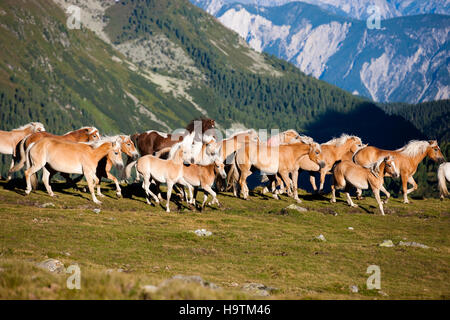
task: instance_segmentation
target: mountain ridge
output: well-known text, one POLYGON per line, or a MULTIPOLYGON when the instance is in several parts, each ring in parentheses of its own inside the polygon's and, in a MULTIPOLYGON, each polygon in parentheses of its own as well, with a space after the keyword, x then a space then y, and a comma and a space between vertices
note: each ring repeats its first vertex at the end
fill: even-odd
POLYGON ((395 102, 399 101, 411 103, 450 98, 450 78, 447 66, 450 59, 450 55, 447 49, 450 44, 450 17, 445 15, 425 15, 401 17, 381 21, 381 30, 367 30, 366 22, 347 18, 331 13, 320 7, 300 2, 291 2, 279 7, 257 7, 251 4, 225 4, 217 11, 216 16, 222 23, 240 34, 255 50, 267 52, 292 63, 304 72, 326 81, 355 94, 362 95, 381 102, 395 102))

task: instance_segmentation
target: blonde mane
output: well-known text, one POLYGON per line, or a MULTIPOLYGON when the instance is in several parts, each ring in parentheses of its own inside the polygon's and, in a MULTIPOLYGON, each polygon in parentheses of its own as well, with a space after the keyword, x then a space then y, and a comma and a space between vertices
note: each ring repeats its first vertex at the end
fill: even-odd
POLYGON ((349 135, 344 133, 338 138, 334 138, 322 144, 325 145, 332 145, 337 147, 342 145, 346 143, 348 139, 355 138, 355 139, 359 139, 360 142, 362 140, 358 137, 353 135, 349 135))
POLYGON ((398 152, 406 156, 411 157, 417 156, 417 155, 425 153, 430 144, 428 141, 410 140, 406 145, 401 148, 396 150, 398 152))
POLYGON ((123 142, 123 138, 121 137, 124 135, 118 135, 114 136, 103 136, 98 140, 96 140, 88 142, 80 142, 87 145, 89 145, 93 148, 96 149, 102 145, 107 142, 114 143, 116 142, 120 144, 123 142))
POLYGON ((96 127, 90 126, 84 126, 86 127, 81 127, 81 128, 69 131, 66 133, 64 134, 66 135, 76 131, 85 130, 83 129, 88 129, 91 130, 87 133, 90 134, 91 134, 95 132, 95 131, 99 132, 99 131, 96 127))
POLYGON ((31 127, 37 127, 41 126, 40 127, 44 128, 44 125, 42 123, 38 122, 29 122, 31 123, 26 124, 14 129, 11 130, 13 131, 17 131, 24 130, 31 127))

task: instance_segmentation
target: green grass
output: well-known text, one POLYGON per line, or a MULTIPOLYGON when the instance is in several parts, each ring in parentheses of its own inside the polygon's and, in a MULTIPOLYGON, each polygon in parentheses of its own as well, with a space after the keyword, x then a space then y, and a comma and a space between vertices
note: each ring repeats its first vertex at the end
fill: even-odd
POLYGON ((228 193, 218 196, 223 208, 209 207, 202 212, 175 202, 171 203, 172 213, 165 213, 163 207, 151 207, 146 204, 139 184, 123 188, 124 199, 117 199, 109 184, 103 184, 105 197, 99 215, 92 211, 97 207, 86 193, 73 189, 66 189, 63 183, 53 183, 58 198, 50 198, 42 189, 25 197, 21 188, 14 188, 11 183, 0 182, 0 298, 5 299, 227 299, 252 299, 260 297, 242 291, 241 287, 250 281, 279 289, 269 299, 448 299, 450 294, 449 275, 449 230, 450 200, 442 201, 435 199, 415 200, 409 205, 402 204, 399 199, 391 199, 386 206, 386 216, 379 215, 374 198, 357 201, 359 208, 349 208, 341 197, 335 205, 328 203, 328 197, 315 197, 301 193, 302 205, 309 210, 303 213, 290 210, 281 211, 294 201, 285 197, 278 201, 255 192, 248 201, 235 198, 228 193), (81 290, 70 290, 65 287, 68 274, 54 274, 38 269, 35 264, 48 258, 56 258, 66 265, 79 264, 81 271, 81 290), (144 294, 141 287, 145 285, 157 285, 177 274, 197 275, 220 286, 221 290, 211 290, 195 284, 173 282, 152 294, 144 294), (381 267, 381 289, 387 296, 366 288, 366 268, 373 263, 381 267), (415 241, 428 245, 430 249, 403 247, 384 248, 377 245, 386 239, 390 239, 397 244, 400 240, 415 241), (198 237, 191 231, 204 227, 214 233, 208 238, 198 237), (359 293, 349 293, 350 285, 358 285, 359 293), (313 239, 322 233, 328 241, 318 242, 313 239), (42 204, 52 202, 56 207, 41 208, 42 204), (106 272, 121 268, 124 272, 106 272))

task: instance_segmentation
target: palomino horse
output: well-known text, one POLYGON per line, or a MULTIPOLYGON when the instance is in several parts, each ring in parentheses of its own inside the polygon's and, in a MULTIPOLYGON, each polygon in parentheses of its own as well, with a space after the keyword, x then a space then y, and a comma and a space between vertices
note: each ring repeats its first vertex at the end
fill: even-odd
POLYGON ((16 149, 16 157, 19 161, 12 169, 11 167, 10 173, 19 171, 24 165, 26 161, 25 153, 29 145, 38 141, 43 138, 48 137, 74 142, 86 142, 98 140, 100 137, 99 131, 94 127, 82 127, 82 128, 69 132, 61 136, 52 134, 47 132, 38 132, 30 135, 24 138, 17 144, 16 149))
MULTIPOLYGON (((404 203, 409 203, 407 195, 417 189, 417 185, 413 178, 419 164, 426 156, 430 157, 433 161, 440 162, 444 161, 444 158, 438 145, 437 141, 433 140, 427 141, 422 141, 412 140, 403 147, 394 151, 384 150, 371 146, 369 146, 360 150, 354 155, 353 159, 356 164, 366 167, 375 162, 382 157, 392 155, 401 177, 404 203), (413 187, 408 190, 408 183, 410 183, 413 187)), ((386 202, 390 196, 389 192, 382 185, 381 190, 387 197, 386 202)))
POLYGON ((333 170, 332 198, 329 202, 336 203, 336 198, 335 193, 337 189, 344 189, 346 194, 347 202, 351 207, 358 207, 353 202, 350 196, 349 191, 350 187, 353 186, 359 189, 368 189, 370 187, 375 197, 380 209, 382 216, 384 213, 383 204, 380 197, 380 190, 384 182, 384 177, 388 174, 398 178, 398 171, 395 164, 394 158, 391 155, 380 159, 369 168, 365 168, 350 161, 343 161, 338 163, 333 170))
POLYGON ((204 198, 201 207, 203 209, 206 203, 208 196, 207 191, 213 198, 209 205, 216 204, 220 206, 220 204, 216 196, 216 193, 212 189, 216 175, 220 175, 224 179, 226 178, 226 174, 224 168, 224 163, 217 158, 212 164, 208 165, 202 165, 192 164, 187 166, 185 165, 183 169, 183 177, 188 183, 194 187, 194 195, 191 194, 189 203, 195 204, 196 195, 197 195, 198 188, 202 188, 204 191, 204 198))
MULTIPOLYGON (((187 135, 195 131, 196 136, 200 133, 196 132, 200 129, 202 134, 206 132, 210 132, 210 130, 215 128, 215 121, 212 119, 195 119, 189 123, 184 132, 173 134, 163 133, 153 130, 142 133, 132 135, 131 138, 139 152, 141 156, 152 155, 161 150, 172 146, 177 143, 182 141, 187 135), (201 122, 201 128, 196 128, 195 124, 201 122)), ((125 170, 122 177, 124 179, 128 179, 130 176, 132 167, 137 163, 128 157, 125 170)), ((194 136, 194 140, 197 140, 194 136)))
MULTIPOLYGON (((96 148, 101 144, 105 142, 116 142, 120 143, 120 148, 122 153, 127 155, 130 158, 137 160, 139 155, 134 145, 129 136, 123 135, 118 135, 116 136, 108 137, 104 137, 100 140, 95 141, 91 143, 86 143, 96 148)), ((106 178, 111 180, 115 183, 116 187, 116 194, 118 197, 122 197, 121 190, 118 179, 111 173, 111 170, 114 165, 113 161, 108 154, 99 161, 96 170, 96 175, 101 183, 102 178, 106 178)), ((97 186, 97 196, 104 197, 104 196, 101 192, 101 186, 99 183, 97 186)), ((79 179, 75 180, 75 183, 81 180, 83 176, 80 176, 79 179)))
POLYGON ((309 155, 310 159, 321 167, 325 165, 321 152, 320 144, 314 143, 310 144, 298 143, 285 145, 281 145, 277 147, 270 147, 265 144, 259 144, 251 143, 245 145, 235 153, 232 172, 235 182, 239 174, 239 185, 243 198, 247 199, 249 192, 246 181, 247 177, 252 173, 251 170, 254 167, 267 175, 272 182, 278 173, 283 180, 284 184, 288 187, 288 194, 299 202, 297 190, 299 163, 303 155, 309 155), (292 179, 293 183, 291 183, 290 174, 292 174, 292 179))
POLYGON ((42 179, 49 195, 54 197, 54 194, 49 183, 51 172, 61 172, 69 174, 84 174, 93 200, 97 204, 102 204, 97 199, 94 192, 95 186, 100 182, 96 175, 96 170, 99 160, 108 155, 116 166, 123 166, 119 142, 104 142, 96 148, 86 144, 66 141, 60 139, 48 138, 44 138, 34 143, 32 143, 27 150, 27 165, 28 169, 25 172, 25 176, 27 185, 26 194, 28 194, 32 191, 31 182, 31 176, 42 168, 43 170, 43 175, 42 179))
POLYGON ((16 156, 16 145, 24 138, 29 135, 37 132, 41 132, 45 131, 44 126, 40 123, 36 122, 32 122, 28 124, 20 127, 11 131, 0 131, 0 154, 7 154, 13 156, 10 167, 10 172, 8 175, 7 179, 10 180, 12 176, 11 174, 11 170, 14 166, 16 156))
POLYGON ((161 159, 152 155, 145 155, 137 160, 136 169, 138 173, 143 177, 143 184, 142 186, 147 195, 146 199, 148 204, 151 204, 150 199, 150 195, 154 199, 156 203, 159 203, 159 199, 150 189, 150 185, 152 178, 157 184, 162 183, 167 183, 167 196, 166 211, 170 213, 170 200, 173 187, 176 184, 180 184, 189 188, 189 194, 192 194, 192 186, 188 183, 186 181, 183 176, 183 159, 189 158, 190 156, 181 143, 179 143, 173 147, 177 150, 174 155, 174 159, 161 159))
POLYGON ((324 185, 326 175, 332 168, 336 161, 342 160, 349 153, 353 154, 363 145, 360 137, 343 134, 338 138, 334 138, 327 142, 321 144, 321 147, 325 163, 325 167, 319 168, 317 164, 313 163, 306 155, 300 165, 300 169, 310 172, 310 182, 314 191, 322 192, 324 185), (320 171, 320 186, 318 190, 315 181, 314 171, 320 171))
POLYGON ((450 182, 450 162, 445 162, 440 165, 438 169, 438 183, 440 194, 440 199, 442 200, 449 195, 449 193, 446 185, 446 181, 450 182))
MULTIPOLYGON (((219 155, 217 156, 225 162, 225 172, 230 172, 232 160, 229 155, 233 155, 235 151, 239 149, 247 143, 259 143, 260 141, 257 132, 253 129, 237 132, 225 139, 217 143, 218 145, 219 155)), ((217 175, 216 180, 216 186, 219 191, 224 191, 226 182, 221 175, 217 175)), ((232 184, 227 184, 230 186, 232 184)))

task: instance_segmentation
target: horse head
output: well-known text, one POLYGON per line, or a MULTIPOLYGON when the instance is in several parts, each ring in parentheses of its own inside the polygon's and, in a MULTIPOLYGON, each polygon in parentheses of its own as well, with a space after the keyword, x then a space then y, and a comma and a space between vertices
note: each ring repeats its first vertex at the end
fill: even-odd
POLYGON ((221 161, 218 159, 217 158, 214 162, 214 169, 217 174, 221 174, 219 175, 224 179, 226 179, 225 165, 224 165, 223 161, 221 161))
POLYGON ((314 142, 310 144, 309 154, 309 158, 314 162, 318 164, 321 169, 325 167, 326 164, 325 163, 323 154, 321 148, 319 144, 315 142, 314 142))
POLYGON ((397 179, 400 175, 399 170, 395 163, 394 158, 394 157, 390 155, 390 156, 384 158, 383 160, 385 164, 385 175, 388 174, 393 177, 397 179))
POLYGON ((133 142, 130 137, 130 136, 121 135, 120 137, 121 139, 121 151, 134 160, 135 160, 138 158, 139 154, 133 142))
POLYGON ((118 138, 118 139, 111 143, 111 148, 107 155, 108 158, 113 164, 115 166, 120 170, 122 170, 124 166, 122 156, 121 147, 122 143, 120 138, 118 138))
POLYGON ((434 161, 438 163, 441 163, 445 161, 445 159, 440 149, 436 140, 430 140, 429 142, 429 146, 427 149, 427 156, 431 158, 434 161))

